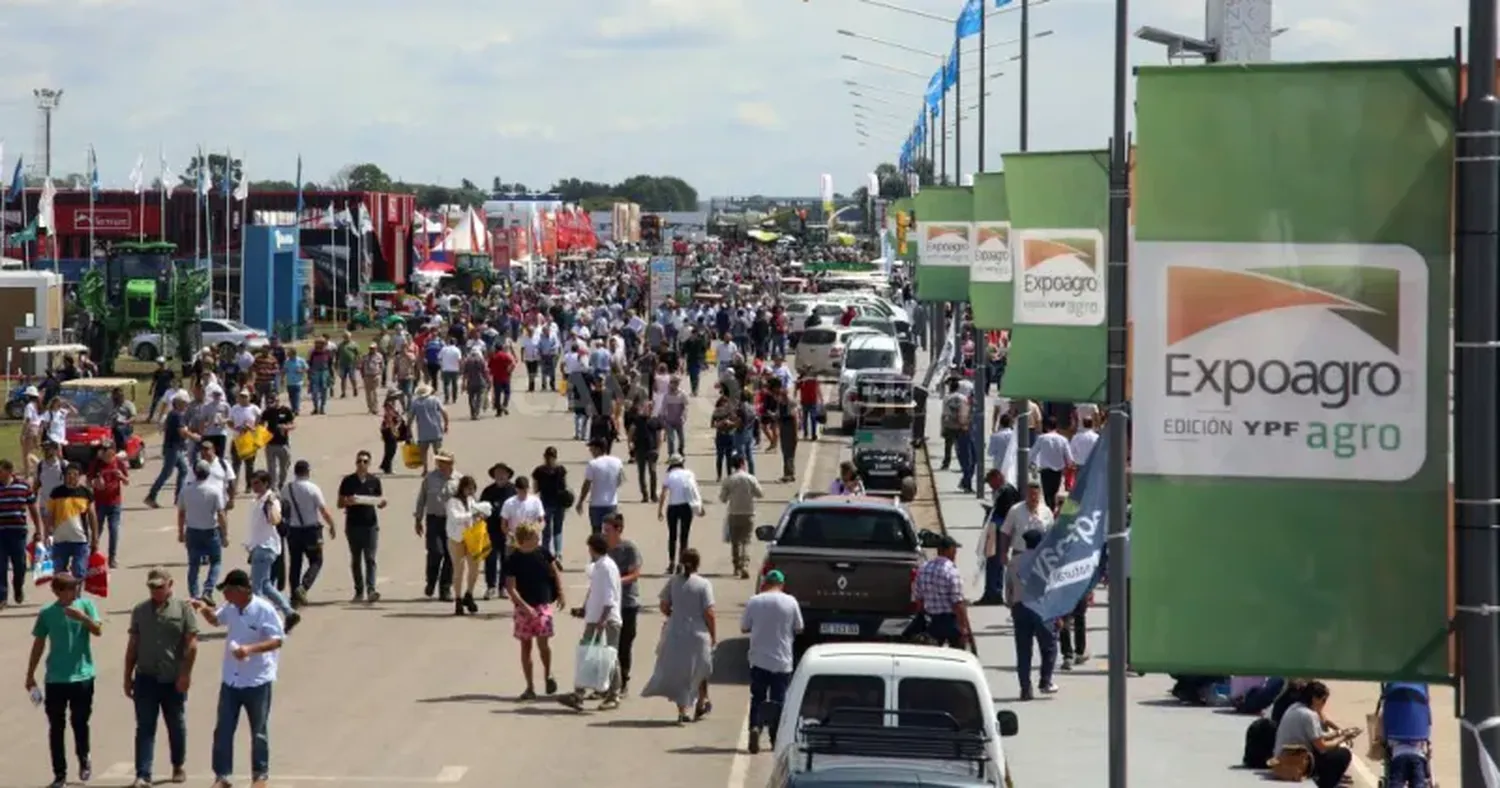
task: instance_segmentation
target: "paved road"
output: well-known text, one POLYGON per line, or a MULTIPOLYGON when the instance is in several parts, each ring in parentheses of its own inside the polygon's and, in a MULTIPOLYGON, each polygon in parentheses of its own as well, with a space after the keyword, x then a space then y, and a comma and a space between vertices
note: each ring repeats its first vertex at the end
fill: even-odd
MULTIPOLYGON (((507 602, 481 602, 481 615, 457 620, 447 605, 422 599, 423 542, 409 530, 417 474, 405 470, 385 481, 391 505, 382 519, 381 604, 349 605, 352 587, 342 540, 334 542, 305 621, 283 651, 271 728, 274 785, 280 788, 318 786, 500 785, 524 779, 537 784, 584 784, 597 780, 666 787, 760 785, 750 774, 758 765, 742 752, 747 672, 737 620, 751 583, 731 578, 728 547, 722 543, 707 412, 713 402, 697 399, 687 455, 710 503, 707 521, 696 523, 693 543, 704 552, 706 574, 714 579, 723 641, 716 656, 715 713, 701 723, 677 729, 674 710, 664 700, 629 698, 617 712, 577 714, 549 701, 517 702, 523 686, 507 602)), ((180 585, 184 553, 175 540, 173 513, 142 508, 143 478, 129 490, 120 569, 112 579, 113 596, 103 604, 107 632, 93 647, 99 668, 93 726, 95 785, 125 785, 132 779, 133 712, 120 690, 126 622, 130 608, 145 596, 144 573, 155 563, 175 567, 180 585)), ((472 422, 456 413, 448 441, 460 472, 478 474, 498 460, 525 471, 537 464, 546 445, 558 446, 576 491, 587 450, 571 439, 571 420, 557 394, 519 395, 512 416, 472 422)), ((0 788, 43 784, 48 776, 45 717, 25 701, 22 684, 31 623, 45 590, 39 589, 25 605, 0 612, 0 698, 0 772, 0 788)), ((294 455, 314 463, 314 478, 330 497, 359 448, 379 449, 375 421, 353 398, 333 401, 327 417, 304 417, 293 439, 294 455)), ((206 784, 222 638, 204 644, 189 701, 189 771, 193 784, 206 784)), ((665 528, 655 520, 655 506, 624 495, 627 532, 647 557, 643 597, 654 600, 666 561, 665 528)), ((807 485, 824 487, 832 480, 842 440, 802 444, 798 470, 807 485)), ((568 591, 581 601, 584 518, 570 514, 565 529, 568 591)), ((636 644, 636 689, 648 678, 660 628, 660 615, 644 611, 636 644)), ((565 686, 571 676, 578 621, 560 618, 556 675, 565 686)), ((761 519, 772 520, 797 485, 769 485, 761 519)), ((248 737, 241 728, 237 755, 240 772, 248 770, 248 737)), ((244 509, 231 516, 233 545, 244 537, 244 509)), ((158 776, 167 769, 165 735, 158 736, 158 776)), ((231 549, 229 566, 245 566, 242 554, 231 549)), ((779 476, 775 464, 761 476, 779 476)))

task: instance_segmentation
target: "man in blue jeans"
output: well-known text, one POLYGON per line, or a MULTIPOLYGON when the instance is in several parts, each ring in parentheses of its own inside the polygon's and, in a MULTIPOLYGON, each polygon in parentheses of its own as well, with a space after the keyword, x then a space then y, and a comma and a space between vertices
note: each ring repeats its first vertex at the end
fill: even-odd
MULTIPOLYGON (((1040 648, 1040 690, 1045 694, 1055 693, 1058 688, 1053 682, 1053 673, 1057 658, 1057 637, 1052 621, 1043 620, 1037 612, 1023 604, 1023 586, 1020 575, 1021 560, 1013 555, 1007 568, 1005 578, 1005 598, 1011 607, 1016 653, 1017 677, 1020 683, 1020 700, 1027 701, 1034 699, 1034 691, 1031 682, 1031 668, 1035 649, 1040 648)), ((1026 550, 1035 550, 1043 538, 1043 531, 1029 530, 1021 536, 1026 550)))
POLYGON ((222 566, 222 551, 228 544, 225 490, 219 485, 208 483, 211 469, 207 461, 199 461, 194 470, 195 483, 188 485, 178 499, 177 529, 178 541, 186 547, 188 566, 187 577, 190 596, 212 601, 212 591, 222 566), (208 564, 206 583, 199 585, 199 571, 204 563, 208 564))
POLYGON ((578 496, 577 511, 581 515, 587 505, 591 531, 595 534, 602 533, 604 519, 617 510, 619 490, 624 481, 624 466, 622 460, 607 453, 607 443, 601 439, 590 440, 589 447, 592 458, 587 465, 582 486, 578 496))
POLYGON ((135 781, 131 788, 151 788, 158 716, 165 721, 174 783, 185 782, 186 735, 185 706, 197 653, 199 627, 192 605, 173 596, 173 578, 165 568, 157 567, 148 571, 149 598, 136 606, 131 612, 125 662, 124 693, 134 701, 136 720, 135 747, 135 781))
POLYGON ((10 600, 17 604, 24 602, 24 591, 27 581, 27 529, 28 517, 33 529, 33 540, 39 539, 42 530, 41 521, 34 491, 30 485, 15 475, 13 465, 9 460, 0 459, 0 609, 4 609, 10 600), (7 591, 13 592, 13 597, 7 598, 7 591))
POLYGON ((277 677, 279 653, 286 634, 280 617, 272 604, 252 593, 251 579, 245 571, 236 569, 228 573, 219 588, 226 602, 216 609, 200 599, 192 603, 209 625, 226 628, 222 676, 212 748, 212 766, 215 776, 214 788, 230 788, 234 764, 234 741, 242 710, 248 719, 251 735, 251 788, 267 788, 270 772, 269 724, 273 686, 277 677))
POLYGON ((803 631, 804 625, 797 600, 784 592, 785 576, 780 570, 772 570, 763 577, 762 590, 747 601, 741 617, 741 631, 749 636, 748 659, 750 667, 750 704, 748 749, 752 754, 760 751, 760 732, 767 729, 774 749, 777 734, 779 707, 783 702, 794 668, 794 639, 803 631))
POLYGON ((174 490, 174 501, 180 495, 184 480, 189 471, 188 458, 191 444, 202 438, 188 429, 187 416, 189 397, 185 392, 179 392, 174 396, 163 425, 162 464, 161 470, 149 491, 144 503, 153 508, 158 508, 157 496, 175 470, 176 482, 174 490))

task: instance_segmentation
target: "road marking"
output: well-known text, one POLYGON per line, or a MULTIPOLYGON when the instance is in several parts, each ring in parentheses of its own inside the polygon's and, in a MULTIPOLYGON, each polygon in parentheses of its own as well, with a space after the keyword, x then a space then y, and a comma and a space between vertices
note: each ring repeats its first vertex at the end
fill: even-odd
MULTIPOLYGON (((740 726, 740 731, 728 776, 727 788, 744 788, 748 775, 750 764, 750 756, 748 752, 749 740, 748 726, 740 726)), ((811 448, 798 490, 799 497, 808 494, 822 441, 815 441, 811 448)), ((750 704, 748 698, 745 711, 741 714, 740 719, 749 719, 750 704)))
MULTIPOLYGON (((297 783, 352 783, 418 785, 451 785, 461 782, 470 770, 467 766, 445 765, 433 778, 344 775, 273 775, 275 784, 284 788, 290 788, 297 783)), ((109 781, 125 779, 135 776, 133 763, 119 762, 112 765, 103 773, 94 775, 97 779, 109 781)), ((198 776, 194 775, 189 780, 207 782, 212 778, 208 775, 198 776)), ((232 778, 247 784, 251 781, 249 775, 240 775, 232 778)))

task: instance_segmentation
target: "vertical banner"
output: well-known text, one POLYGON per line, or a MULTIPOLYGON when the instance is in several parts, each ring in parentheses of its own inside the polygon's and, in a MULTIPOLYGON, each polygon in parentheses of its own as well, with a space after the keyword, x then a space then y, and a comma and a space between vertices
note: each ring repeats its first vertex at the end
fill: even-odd
POLYGON ((969 280, 969 295, 975 327, 987 330, 1006 329, 1012 327, 1014 267, 1011 251, 1011 227, 1004 173, 981 173, 974 176, 974 251, 969 280))
POLYGON ((913 213, 913 198, 908 197, 895 200, 891 211, 894 236, 894 243, 898 259, 915 264, 918 258, 918 247, 913 229, 914 218, 913 213))
POLYGON ((834 195, 833 180, 831 175, 825 173, 820 176, 820 199, 823 213, 822 220, 826 223, 832 215, 834 208, 834 195))
POLYGON ((923 301, 964 301, 968 299, 969 271, 973 258, 973 191, 971 187, 929 187, 913 198, 916 215, 915 229, 919 242, 916 270, 917 298, 923 301))
POLYGON ((1233 69, 1141 68, 1138 81, 1137 225, 1132 283, 1134 390, 1131 662, 1139 670, 1200 674, 1269 675, 1440 682, 1448 678, 1448 539, 1450 275, 1455 68, 1449 61, 1240 65, 1233 69))
POLYGON ((1012 335, 1001 393, 1007 397, 1066 402, 1099 402, 1104 398, 1108 333, 1105 318, 1107 247, 1104 233, 1108 224, 1108 154, 1104 151, 1005 153, 1005 189, 1011 224, 1010 242, 1014 264, 1012 335))

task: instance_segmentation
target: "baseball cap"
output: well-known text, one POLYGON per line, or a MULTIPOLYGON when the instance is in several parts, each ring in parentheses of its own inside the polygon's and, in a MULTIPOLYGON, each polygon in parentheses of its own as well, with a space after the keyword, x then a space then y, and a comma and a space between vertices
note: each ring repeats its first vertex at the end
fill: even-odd
POLYGON ((158 566, 149 570, 147 576, 147 585, 151 588, 160 588, 169 585, 173 579, 169 571, 162 567, 158 566))
POLYGON ((773 569, 765 574, 764 579, 765 583, 770 584, 781 585, 785 583, 785 576, 783 572, 779 570, 773 569))
POLYGON ((241 569, 235 569, 228 572, 225 576, 223 581, 217 586, 218 590, 225 590, 231 588, 248 590, 252 588, 251 580, 247 572, 241 569))

